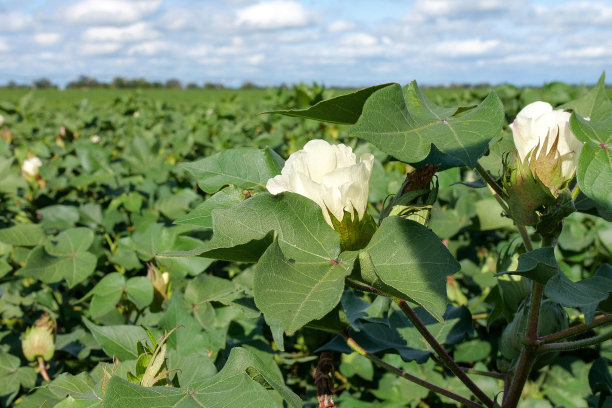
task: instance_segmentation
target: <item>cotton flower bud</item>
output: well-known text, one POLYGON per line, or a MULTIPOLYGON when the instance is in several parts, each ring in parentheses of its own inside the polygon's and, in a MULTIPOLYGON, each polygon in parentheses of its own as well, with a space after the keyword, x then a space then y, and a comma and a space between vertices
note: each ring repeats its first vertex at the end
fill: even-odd
POLYGON ((155 290, 154 297, 155 303, 160 304, 165 300, 169 298, 171 292, 170 288, 171 286, 169 272, 162 272, 152 263, 147 263, 147 277, 151 282, 155 290))
POLYGON ((39 356, 45 360, 49 360, 53 357, 55 349, 54 336, 55 324, 46 312, 38 319, 32 327, 27 329, 22 341, 22 350, 27 360, 32 361, 36 360, 39 356))

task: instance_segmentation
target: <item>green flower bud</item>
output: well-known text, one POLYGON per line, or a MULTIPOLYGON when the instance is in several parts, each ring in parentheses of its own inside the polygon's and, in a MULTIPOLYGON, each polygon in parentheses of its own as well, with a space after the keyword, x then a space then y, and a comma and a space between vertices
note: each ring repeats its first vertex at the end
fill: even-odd
POLYGON ((45 360, 49 360, 53 357, 55 349, 54 336, 55 325, 46 312, 38 319, 32 327, 27 329, 22 341, 22 350, 27 360, 32 361, 36 360, 39 356, 45 360))
MULTIPOLYGON (((513 319, 503 331, 500 343, 500 350, 503 356, 509 360, 513 360, 518 357, 523 346, 521 339, 525 333, 528 319, 528 308, 523 304, 515 315, 513 319)), ((567 315, 563 307, 556 303, 549 301, 545 301, 541 304, 538 325, 538 337, 545 336, 568 328, 569 324, 567 315)), ((558 353, 548 353, 538 357, 533 368, 538 368, 550 363, 557 357, 558 353)))
POLYGON ((539 212, 546 206, 552 205, 555 201, 555 197, 551 192, 538 178, 534 176, 529 166, 529 155, 523 163, 518 156, 512 166, 508 162, 504 163, 504 169, 503 186, 508 196, 507 202, 510 210, 510 215, 514 220, 523 225, 535 225, 539 219, 539 212))

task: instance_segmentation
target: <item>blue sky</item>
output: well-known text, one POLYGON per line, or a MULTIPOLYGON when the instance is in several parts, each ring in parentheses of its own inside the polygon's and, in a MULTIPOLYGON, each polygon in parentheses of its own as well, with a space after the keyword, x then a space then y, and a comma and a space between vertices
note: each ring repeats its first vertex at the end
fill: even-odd
POLYGON ((612 71, 612 0, 568 1, 536 0, 376 0, 269 0, 257 1, 235 0, 200 1, 188 0, 0 0, 0 84, 11 79, 28 83, 43 76, 61 85, 84 74, 106 81, 118 76, 164 80, 176 77, 185 83, 210 81, 236 87, 247 80, 263 85, 316 81, 327 85, 364 86, 386 82, 407 83, 415 78, 420 84, 445 85, 452 83, 510 82, 519 85, 538 85, 556 80, 593 84, 604 70, 612 71))

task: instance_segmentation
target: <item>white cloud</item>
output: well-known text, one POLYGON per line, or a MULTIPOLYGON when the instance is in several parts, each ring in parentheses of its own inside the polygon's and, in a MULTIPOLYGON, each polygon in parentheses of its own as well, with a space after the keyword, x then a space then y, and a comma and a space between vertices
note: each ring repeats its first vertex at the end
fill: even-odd
POLYGON ((186 29, 193 25, 193 12, 189 10, 180 8, 175 8, 166 11, 164 15, 158 20, 158 24, 165 29, 171 31, 177 31, 186 29))
POLYGON ((345 32, 348 31, 355 29, 357 25, 353 22, 344 20, 335 20, 327 26, 327 31, 331 33, 345 32))
POLYGON ((153 56, 161 53, 166 51, 170 48, 169 44, 163 41, 151 41, 147 42, 142 42, 131 47, 127 50, 127 54, 130 55, 153 56))
POLYGON ((576 49, 572 49, 564 50, 560 55, 567 58, 595 58, 604 57, 612 55, 612 51, 609 47, 603 46, 587 46, 587 47, 576 49))
POLYGON ((138 21, 158 8, 160 0, 139 1, 117 0, 85 0, 70 6, 65 12, 65 20, 69 23, 73 24, 92 25, 119 25, 132 23, 138 21))
POLYGON ((452 18, 467 14, 473 15, 476 14, 483 14, 502 13, 511 9, 524 2, 518 1, 511 2, 504 0, 465 0, 461 1, 451 0, 416 0, 414 7, 414 12, 433 17, 447 17, 452 18))
POLYGON ((608 25, 612 24, 612 4, 592 1, 580 1, 576 2, 570 2, 552 7, 539 6, 533 8, 541 21, 558 26, 563 26, 563 28, 588 25, 608 25))
POLYGON ((44 46, 48 46, 56 44, 62 39, 62 35, 60 33, 52 32, 43 32, 34 34, 34 42, 39 45, 44 46))
POLYGON ((83 35, 83 39, 86 41, 97 42, 136 42, 153 39, 159 36, 159 33, 151 28, 148 24, 140 22, 124 27, 114 27, 110 26, 100 27, 94 27, 87 29, 83 35))
POLYGON ((113 42, 101 43, 89 43, 85 42, 87 43, 82 43, 79 47, 79 53, 86 56, 91 56, 112 54, 116 52, 121 48, 122 44, 113 42))
POLYGON ((33 21, 32 16, 16 12, 9 12, 7 13, 0 13, 0 32, 16 32, 25 31, 32 27, 33 21))
POLYGON ((435 46, 434 50, 441 57, 458 57, 481 56, 500 46, 500 41, 495 40, 467 39, 469 40, 455 40, 442 42, 435 46))
POLYGON ((236 22, 238 26, 255 29, 272 30, 287 28, 302 27, 306 26, 312 23, 314 19, 314 15, 301 4, 294 1, 270 1, 261 3, 245 8, 241 9, 236 12, 236 22))
POLYGON ((246 62, 251 65, 258 65, 262 63, 265 59, 265 55, 260 53, 261 54, 257 54, 251 55, 246 58, 246 62))
POLYGON ((7 42, 4 38, 0 38, 0 52, 5 52, 10 50, 10 48, 7 42))
POLYGON ((370 34, 363 32, 359 33, 354 33, 348 34, 342 37, 339 43, 344 46, 359 47, 369 47, 378 44, 377 38, 370 34))

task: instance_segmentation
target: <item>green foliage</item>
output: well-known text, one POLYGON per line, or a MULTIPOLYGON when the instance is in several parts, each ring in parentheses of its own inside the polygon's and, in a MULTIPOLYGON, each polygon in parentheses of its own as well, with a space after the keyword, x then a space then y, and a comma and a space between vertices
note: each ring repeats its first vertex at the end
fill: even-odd
MULTIPOLYGON (((211 103, 199 91, 170 93, 97 91, 87 94, 91 101, 71 102, 75 91, 5 98, 0 104, 0 222, 0 406, 110 407, 167 406, 313 406, 318 403, 313 371, 323 350, 332 350, 337 373, 332 379, 336 404, 342 407, 409 406, 462 406, 458 401, 437 394, 386 371, 348 346, 345 335, 384 361, 467 399, 474 394, 438 362, 437 353, 396 303, 406 299, 419 320, 456 361, 475 370, 505 373, 512 363, 501 358, 501 334, 528 306, 530 289, 536 281, 544 285, 546 303, 565 307, 571 328, 600 319, 612 311, 611 288, 612 229, 602 216, 611 211, 609 142, 611 106, 602 79, 593 90, 553 82, 540 89, 520 89, 507 84, 493 89, 434 89, 384 84, 348 93, 301 85, 288 90, 225 91, 211 103), (497 179, 501 174, 501 160, 513 146, 507 125, 524 105, 539 98, 572 109, 571 128, 584 143, 576 176, 582 199, 578 212, 566 218, 555 250, 535 238, 535 251, 524 251, 514 224, 472 169, 480 162, 497 179), (339 233, 326 223, 319 205, 292 192, 272 196, 264 190, 268 179, 280 173, 286 158, 314 137, 351 146, 357 156, 368 151, 375 156, 366 219, 384 219, 380 224, 368 222, 364 239, 350 241, 350 225, 339 233), (21 337, 46 312, 57 322, 54 356, 43 364, 50 381, 46 381, 38 361, 28 362, 21 349, 21 337), (441 164, 429 187, 403 192, 407 162, 418 169, 426 164, 441 164), (20 166, 34 155, 43 163, 34 177, 23 177, 20 166), (369 286, 397 300, 364 290, 369 286)), ((587 352, 566 350, 533 375, 525 390, 524 406, 605 406, 610 400, 609 341, 587 352)), ((504 390, 501 379, 469 375, 491 398, 504 390)), ((601 325, 568 340, 575 341, 606 333, 610 327, 601 325)))

